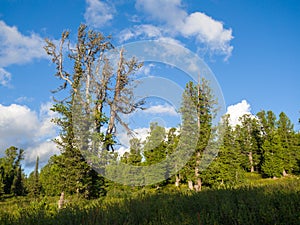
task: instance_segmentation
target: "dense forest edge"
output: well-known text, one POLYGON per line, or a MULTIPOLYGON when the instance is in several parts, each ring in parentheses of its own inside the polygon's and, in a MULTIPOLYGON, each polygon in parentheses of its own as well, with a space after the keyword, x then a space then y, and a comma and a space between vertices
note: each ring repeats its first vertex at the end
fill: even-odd
POLYGON ((51 58, 56 70, 54 75, 61 81, 61 85, 53 92, 65 95, 63 99, 56 99, 51 110, 60 115, 52 121, 60 128, 60 137, 54 140, 62 154, 52 156, 46 165, 40 168, 38 156, 34 171, 27 175, 23 171, 24 150, 16 146, 12 146, 5 150, 5 155, 0 160, 0 224, 299 224, 300 192, 300 132, 294 130, 294 126, 284 111, 277 115, 271 110, 262 110, 255 115, 246 114, 239 119, 239 124, 232 126, 230 122, 230 115, 224 115, 218 125, 213 124, 217 109, 217 101, 210 87, 209 81, 202 77, 196 82, 188 82, 183 93, 179 112, 183 121, 179 127, 167 128, 155 123, 150 124, 149 133, 145 141, 135 138, 130 139, 130 150, 120 157, 114 147, 118 144, 115 135, 115 124, 120 124, 129 131, 129 127, 122 119, 121 114, 129 114, 138 110, 144 110, 144 100, 134 102, 133 86, 138 85, 134 79, 134 74, 144 65, 135 58, 127 59, 124 55, 124 49, 117 49, 117 71, 113 70, 114 64, 104 54, 114 48, 110 38, 81 25, 78 29, 76 46, 69 47, 69 31, 63 32, 60 43, 54 43, 50 40, 46 40, 45 50, 51 58), (150 166, 168 159, 173 155, 170 162, 155 170, 155 176, 142 170, 138 173, 130 167, 122 167, 123 163, 140 168, 150 166), (88 117, 88 121, 79 127, 88 125, 94 127, 83 132, 76 132, 78 128, 73 125, 88 117), (182 162, 178 149, 193 150, 187 162, 182 162), (203 159, 210 162, 207 168, 201 169, 203 159), (116 177, 119 182, 109 180, 110 175, 116 177), (85 140, 92 140, 92 145, 86 144, 85 140), (207 146, 217 146, 217 152, 211 148, 207 146), (158 176, 162 178, 160 182, 154 182, 158 176), (117 163, 118 169, 106 165, 115 165, 117 163), (70 63, 74 67, 68 70, 70 63), (172 172, 177 167, 182 169, 172 172))

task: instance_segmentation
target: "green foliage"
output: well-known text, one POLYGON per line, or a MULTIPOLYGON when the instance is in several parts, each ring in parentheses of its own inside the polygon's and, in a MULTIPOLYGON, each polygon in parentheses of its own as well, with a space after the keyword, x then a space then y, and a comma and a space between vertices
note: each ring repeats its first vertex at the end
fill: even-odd
POLYGON ((17 224, 21 225, 30 224, 59 224, 63 225, 72 224, 99 224, 103 225, 108 224, 137 224, 141 225, 146 224, 222 224, 226 225, 237 224, 245 225, 260 224, 285 224, 294 225, 299 224, 299 213, 298 213, 300 198, 299 192, 300 182, 299 178, 275 180, 270 183, 263 186, 252 187, 248 186, 242 187, 238 189, 216 190, 209 190, 198 193, 192 192, 183 193, 177 192, 172 193, 146 194, 141 194, 133 197, 123 198, 104 198, 90 201, 67 197, 68 202, 65 208, 58 211, 55 199, 50 199, 46 198, 24 205, 26 201, 22 203, 23 207, 9 211, 5 205, 1 202, 0 220, 0 224, 17 224))
POLYGON ((21 161, 23 160, 24 156, 24 151, 23 149, 19 149, 16 147, 12 146, 5 150, 5 157, 0 159, 0 182, 1 180, 0 189, 0 197, 2 192, 2 194, 12 194, 16 196, 24 195, 25 193, 24 178, 24 174, 21 165, 21 161))
POLYGON ((40 195, 41 190, 41 186, 39 178, 39 157, 37 157, 34 171, 31 173, 30 174, 26 181, 26 183, 27 191, 30 196, 37 197, 40 195))
POLYGON ((212 136, 213 130, 212 124, 212 120, 214 117, 217 109, 215 108, 217 102, 213 94, 208 81, 204 79, 199 80, 197 85, 192 82, 187 83, 182 99, 182 103, 180 111, 182 115, 182 124, 183 128, 182 132, 185 130, 191 134, 185 136, 183 142, 189 143, 192 138, 196 138, 198 142, 186 150, 193 151, 193 153, 191 157, 187 164, 180 173, 185 177, 184 179, 190 182, 195 182, 197 191, 201 190, 201 175, 199 171, 201 163, 201 157, 203 157, 203 153, 207 147, 212 136))
POLYGON ((160 126, 156 123, 151 123, 150 126, 150 133, 144 145, 143 155, 145 156, 145 164, 148 165, 154 164, 159 162, 165 159, 166 155, 166 149, 165 141, 166 133, 165 128, 160 126))
POLYGON ((214 188, 226 188, 233 187, 242 182, 244 177, 244 170, 242 169, 241 162, 242 156, 238 150, 235 139, 233 130, 229 123, 229 116, 227 115, 223 117, 221 126, 223 134, 222 137, 222 143, 219 147, 218 155, 208 168, 208 169, 203 172, 203 183, 208 185, 214 188))

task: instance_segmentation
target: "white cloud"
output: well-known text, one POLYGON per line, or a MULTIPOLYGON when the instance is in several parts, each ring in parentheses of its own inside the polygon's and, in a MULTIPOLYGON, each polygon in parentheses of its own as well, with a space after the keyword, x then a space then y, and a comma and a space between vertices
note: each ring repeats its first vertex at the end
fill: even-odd
MULTIPOLYGON (((196 12, 189 14, 184 10, 180 0, 152 1, 153 0, 136 0, 136 9, 142 11, 148 15, 148 19, 160 22, 156 29, 160 30, 163 35, 170 35, 172 36, 181 35, 188 38, 195 37, 197 41, 208 47, 212 53, 226 55, 225 60, 231 55, 233 48, 230 44, 230 42, 233 38, 232 33, 232 29, 226 29, 222 22, 215 20, 211 17, 201 12, 196 12)), ((131 36, 127 36, 127 38, 131 38, 137 36, 136 32, 131 32, 131 36)), ((150 31, 141 29, 141 31, 148 35, 150 31)))
POLYGON ((230 115, 229 122, 233 127, 237 125, 240 125, 241 123, 239 120, 240 117, 246 114, 251 115, 251 107, 249 103, 245 100, 242 100, 241 102, 234 105, 228 106, 226 115, 227 114, 229 114, 230 115))
POLYGON ((152 106, 148 108, 143 111, 144 113, 153 114, 164 114, 170 116, 177 116, 179 115, 174 108, 175 107, 173 107, 169 105, 154 105, 156 106, 152 106))
POLYGON ((50 140, 47 141, 38 143, 25 149, 26 154, 25 163, 28 165, 32 165, 36 160, 37 156, 39 156, 39 160, 42 164, 43 163, 47 162, 50 157, 55 154, 59 154, 60 153, 59 150, 54 142, 50 140))
POLYGON ((183 35, 188 37, 195 36, 197 40, 208 45, 212 51, 220 52, 226 54, 224 55, 230 56, 233 49, 229 42, 233 39, 232 33, 232 29, 225 29, 222 22, 217 21, 203 13, 199 12, 195 12, 186 17, 184 21, 183 25, 180 30, 183 35))
POLYGON ((41 163, 46 162, 51 154, 59 152, 54 143, 48 141, 56 136, 56 129, 55 125, 50 121, 56 114, 49 110, 51 103, 45 103, 47 104, 42 104, 38 113, 23 105, 12 104, 8 106, 0 105, 0 148, 2 153, 5 149, 11 146, 14 146, 25 149, 25 164, 29 165, 35 162, 36 156, 39 155, 41 163))
POLYGON ((31 62, 33 59, 44 58, 47 56, 43 48, 44 44, 44 40, 38 35, 33 33, 29 36, 25 36, 18 31, 17 27, 13 26, 11 27, 6 25, 4 21, 0 21, 0 67, 6 67, 13 64, 21 64, 31 62))
POLYGON ((18 104, 26 102, 31 102, 35 99, 31 97, 21 96, 22 97, 17 97, 19 98, 15 99, 15 102, 20 103, 18 104))
POLYGON ((2 68, 0 68, 0 85, 4 86, 8 86, 11 79, 11 74, 2 68))
POLYGON ((88 25, 98 28, 102 27, 107 24, 107 22, 111 21, 113 19, 115 11, 114 7, 105 2, 98 0, 86 0, 87 6, 84 16, 85 19, 88 25))
POLYGON ((127 132, 120 131, 120 132, 116 134, 117 138, 122 146, 128 147, 129 149, 129 140, 134 137, 140 139, 141 141, 145 141, 147 136, 148 136, 150 129, 148 128, 137 128, 133 130, 133 136, 128 135, 127 132))
POLYGON ((150 18, 150 19, 166 23, 171 26, 175 27, 180 26, 183 20, 187 15, 187 14, 182 8, 181 0, 166 0, 162 1, 144 0, 137 0, 135 5, 137 9, 146 13, 150 18))
POLYGON ((155 69, 155 64, 151 63, 147 64, 145 64, 135 73, 138 77, 138 75, 145 76, 152 76, 152 71, 154 67, 155 69))
POLYGON ((140 25, 135 25, 132 29, 128 28, 120 32, 119 36, 119 40, 120 42, 124 42, 129 40, 133 38, 137 38, 140 37, 146 39, 157 38, 162 36, 162 31, 160 28, 153 25, 147 24, 144 24, 140 25))
POLYGON ((25 36, 18 31, 17 27, 13 26, 8 26, 5 22, 0 20, 0 85, 6 86, 10 86, 9 82, 11 78, 11 74, 5 70, 5 67, 15 64, 24 64, 32 61, 35 59, 46 58, 47 56, 43 48, 45 43, 43 39, 38 35, 33 33, 29 36, 25 36))

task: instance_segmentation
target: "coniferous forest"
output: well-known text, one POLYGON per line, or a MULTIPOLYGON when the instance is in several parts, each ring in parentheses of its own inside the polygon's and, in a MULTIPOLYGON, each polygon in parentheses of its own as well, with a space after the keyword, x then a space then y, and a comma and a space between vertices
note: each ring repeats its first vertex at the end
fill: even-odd
POLYGON ((255 115, 246 114, 239 119, 240 123, 234 126, 230 124, 230 115, 224 115, 217 125, 213 124, 217 109, 217 101, 207 80, 203 78, 196 82, 188 81, 183 92, 179 111, 182 121, 181 126, 171 128, 163 127, 154 122, 150 124, 149 133, 144 141, 133 136, 130 142, 130 149, 120 157, 116 150, 115 126, 118 122, 129 132, 131 131, 121 115, 128 115, 137 110, 143 110, 144 104, 143 100, 136 102, 132 91, 135 84, 134 75, 143 65, 135 58, 127 59, 124 55, 124 49, 117 50, 117 61, 113 62, 104 56, 106 52, 114 49, 111 38, 89 29, 84 24, 78 28, 76 45, 69 47, 69 31, 63 32, 59 44, 46 39, 45 50, 50 57, 55 68, 54 74, 61 83, 60 87, 52 87, 57 98, 51 110, 59 116, 52 121, 60 128, 59 137, 54 140, 60 150, 60 154, 52 156, 46 165, 40 168, 37 156, 35 168, 30 174, 25 174, 22 165, 24 158, 24 150, 14 145, 5 150, 5 156, 0 159, 0 224, 300 224, 300 133, 294 130, 294 125, 283 111, 278 116, 271 110, 262 110, 255 115), (140 168, 152 166, 163 161, 167 162, 150 173, 140 168), (190 152, 187 162, 182 160, 183 153, 190 152), (110 176, 117 177, 119 182, 111 181, 110 176), (207 166, 203 161, 207 160, 211 163, 207 166), (115 74, 113 67, 118 67, 115 74), (132 173, 136 176, 127 176, 132 173))

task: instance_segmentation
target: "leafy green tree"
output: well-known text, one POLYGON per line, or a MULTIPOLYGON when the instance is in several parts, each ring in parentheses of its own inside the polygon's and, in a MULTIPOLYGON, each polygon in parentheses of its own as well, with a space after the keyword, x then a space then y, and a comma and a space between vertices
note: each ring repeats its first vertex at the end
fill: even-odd
POLYGON ((129 141, 130 143, 130 150, 129 152, 125 152, 121 160, 123 162, 127 164, 139 166, 137 165, 141 165, 142 161, 142 154, 141 156, 142 149, 142 145, 139 139, 138 138, 134 138, 129 141))
POLYGON ((229 122, 229 115, 225 115, 222 120, 222 127, 221 131, 223 132, 222 139, 222 143, 219 148, 218 154, 214 161, 209 165, 208 169, 203 172, 204 178, 203 183, 215 188, 226 187, 232 187, 243 180, 243 171, 241 167, 241 157, 237 144, 235 137, 234 131, 229 122))
POLYGON ((294 137, 295 143, 293 151, 295 152, 296 156, 296 168, 294 172, 295 174, 299 175, 300 173, 300 133, 298 132, 296 132, 294 137))
POLYGON ((4 168, 2 164, 3 162, 2 163, 3 159, 1 157, 0 160, 0 199, 3 194, 4 196, 5 191, 4 193, 4 168))
MULTIPOLYGON (((151 123, 150 126, 150 131, 149 135, 146 139, 143 150, 143 156, 145 157, 145 161, 142 165, 149 166, 155 164, 157 164, 162 161, 166 159, 166 142, 165 144, 166 133, 165 128, 158 125, 158 123, 151 123)), ((156 171, 155 172, 157 177, 165 177, 166 179, 167 173, 167 168, 164 166, 160 167, 156 166, 156 171)), ((146 179, 148 179, 151 183, 152 178, 150 174, 146 174, 146 179)), ((164 183, 161 183, 157 185, 161 185, 164 183)))
MULTIPOLYGON (((177 150, 179 141, 179 135, 177 131, 177 128, 172 128, 168 131, 166 143, 166 148, 167 158, 170 158, 175 151, 177 150)), ((172 172, 172 168, 175 166, 175 170, 178 171, 177 173, 170 177, 167 181, 167 183, 175 183, 175 187, 179 187, 181 179, 181 173, 180 175, 179 165, 177 165, 178 161, 176 159, 173 166, 172 162, 169 162, 167 166, 167 176, 168 178, 171 172, 172 172)))
POLYGON ((268 139, 264 142, 263 146, 264 152, 264 161, 262 165, 262 172, 264 176, 269 177, 278 177, 282 176, 282 173, 284 169, 284 163, 282 159, 284 153, 284 149, 281 144, 280 138, 278 134, 274 134, 274 136, 269 141, 268 139))
POLYGON ((262 160, 262 142, 261 131, 259 122, 256 118, 251 115, 247 114, 245 114, 240 118, 241 124, 236 126, 236 130, 237 140, 239 144, 240 152, 245 156, 244 159, 243 166, 248 172, 260 171, 261 164, 262 160))
POLYGON ((143 155, 145 156, 145 163, 146 165, 150 165, 159 162, 165 158, 166 157, 165 142, 166 133, 165 128, 158 125, 158 123, 151 123, 150 126, 150 133, 145 142, 144 147, 143 155))
POLYGON ((56 66, 56 76, 64 82, 56 91, 69 90, 70 94, 64 100, 58 101, 51 109, 61 115, 53 121, 61 128, 60 138, 55 140, 61 151, 61 157, 55 157, 53 163, 57 165, 62 173, 60 183, 63 190, 71 194, 76 193, 80 194, 88 198, 93 197, 97 197, 103 189, 98 187, 98 183, 102 183, 103 179, 92 170, 91 165, 96 168, 105 172, 106 165, 110 164, 115 158, 113 146, 115 143, 115 124, 119 123, 129 131, 127 124, 122 121, 120 114, 128 114, 132 112, 140 106, 143 102, 134 102, 131 75, 142 66, 135 58, 128 60, 124 58, 123 49, 120 50, 119 58, 117 64, 117 70, 114 74, 113 67, 109 58, 105 56, 105 53, 113 48, 110 42, 110 37, 105 37, 99 32, 88 30, 85 25, 80 25, 77 34, 77 42, 74 49, 68 46, 69 31, 63 32, 60 43, 56 46, 51 40, 46 40, 47 44, 45 47, 47 54, 51 56, 53 62, 56 66), (73 63, 73 71, 67 71, 68 65, 73 63))
POLYGON ((284 163, 283 175, 285 175, 288 173, 293 173, 293 172, 297 167, 297 163, 296 158, 297 160, 297 154, 295 146, 296 145, 295 140, 295 134, 293 125, 290 120, 285 113, 281 112, 279 116, 279 118, 277 122, 277 131, 280 138, 281 144, 284 150, 283 149, 282 159, 284 163))
MULTIPOLYGON (((123 167, 121 176, 118 180, 122 180, 122 183, 125 184, 133 186, 134 185, 132 184, 141 186, 144 180, 144 175, 142 171, 141 167, 135 167, 137 166, 141 166, 142 164, 142 145, 141 141, 137 138, 133 138, 129 141, 130 147, 130 148, 129 152, 125 152, 121 158, 120 165, 117 166, 122 167, 123 167)), ((137 189, 139 188, 133 188, 132 186, 132 190, 137 189)))
POLYGON ((16 196, 21 196, 25 194, 24 177, 24 175, 22 170, 21 165, 16 169, 16 173, 14 177, 13 183, 11 189, 12 193, 16 196))
POLYGON ((21 164, 22 159, 23 161, 24 155, 24 151, 23 149, 19 149, 16 147, 12 146, 5 150, 5 156, 1 161, 1 175, 3 182, 3 189, 5 194, 23 195, 25 191, 23 183, 24 183, 24 175, 22 171, 21 164))
POLYGON ((35 167, 35 168, 33 172, 31 173, 27 179, 26 186, 27 186, 27 190, 30 196, 36 197, 40 195, 41 190, 41 186, 39 178, 39 159, 38 155, 36 160, 35 167))
MULTIPOLYGON (((60 196, 61 192, 65 190, 64 184, 64 180, 61 176, 64 172, 64 168, 60 166, 60 164, 56 162, 58 161, 62 161, 62 159, 60 158, 64 157, 60 155, 58 156, 55 155, 50 158, 48 162, 41 170, 39 178, 40 183, 42 188, 41 191, 42 194, 48 196, 60 196)), ((33 174, 29 177, 34 178, 33 174)), ((34 181, 32 178, 33 182, 30 183, 33 183, 34 181)))
MULTIPOLYGON (((213 132, 212 124, 212 120, 214 117, 217 109, 215 108, 217 103, 215 98, 209 85, 208 81, 203 78, 201 81, 200 78, 197 85, 192 82, 187 83, 183 96, 181 110, 183 125, 191 124, 187 126, 195 127, 196 126, 198 131, 196 135, 198 139, 197 145, 194 148, 194 153, 190 160, 185 167, 183 171, 184 171, 185 176, 188 181, 190 189, 195 189, 196 191, 200 191, 202 186, 201 175, 199 170, 199 166, 201 161, 201 157, 208 144, 213 132), (194 181, 195 185, 192 185, 194 181)), ((195 129, 193 128, 191 131, 195 129)))
POLYGON ((295 137, 295 133, 291 122, 284 112, 280 113, 278 121, 276 117, 272 111, 267 111, 267 117, 264 111, 263 111, 258 114, 258 115, 262 124, 262 128, 264 140, 263 149, 263 159, 262 172, 264 176, 271 177, 277 177, 284 176, 288 173, 292 173, 298 168, 297 161, 297 146, 295 137))

